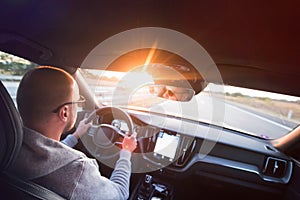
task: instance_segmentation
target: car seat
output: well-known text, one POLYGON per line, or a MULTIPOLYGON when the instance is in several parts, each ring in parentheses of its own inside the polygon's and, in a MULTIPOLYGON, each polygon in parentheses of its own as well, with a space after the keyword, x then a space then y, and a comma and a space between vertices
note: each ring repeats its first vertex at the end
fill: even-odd
POLYGON ((25 181, 20 179, 12 174, 8 174, 7 170, 13 162, 20 149, 22 142, 23 135, 21 118, 9 94, 4 86, 0 80, 0 168, 1 172, 0 177, 0 200, 4 197, 11 199, 42 199, 44 200, 49 199, 53 200, 65 199, 60 196, 49 190, 35 183, 29 181, 25 181))

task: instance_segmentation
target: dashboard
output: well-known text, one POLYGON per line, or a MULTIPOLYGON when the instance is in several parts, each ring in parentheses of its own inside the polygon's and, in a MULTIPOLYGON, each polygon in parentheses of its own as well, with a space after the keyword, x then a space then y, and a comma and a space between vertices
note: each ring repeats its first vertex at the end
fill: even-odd
MULTIPOLYGON (((177 191, 176 198, 182 199, 179 194, 185 194, 189 191, 190 198, 196 198, 199 191, 202 191, 204 197, 210 197, 212 190, 219 190, 221 186, 225 196, 231 197, 233 191, 235 192, 238 198, 245 198, 246 193, 252 198, 267 196, 273 199, 282 199, 282 196, 291 178, 293 167, 293 163, 291 158, 273 148, 267 140, 254 137, 232 130, 195 121, 157 115, 154 117, 149 118, 146 113, 134 111, 129 111, 139 131, 139 136, 144 138, 140 140, 140 146, 145 154, 144 159, 148 161, 147 165, 153 166, 157 165, 161 167, 155 172, 150 172, 145 175, 151 175, 155 181, 152 182, 165 185, 173 190, 177 191), (239 193, 231 189, 239 186, 241 193, 239 193), (203 190, 194 186, 195 185, 203 186, 203 190), (209 138, 208 133, 216 135, 209 138), (161 121, 165 121, 162 128, 161 121), (187 187, 182 187, 183 183, 187 187)), ((135 192, 139 194, 139 189, 135 192)), ((182 196, 183 199, 188 196, 182 196)))
MULTIPOLYGON (((208 192, 213 188, 219 190, 220 184, 225 195, 231 196, 232 185, 241 187, 241 197, 247 193, 254 198, 263 194, 273 199, 281 199, 282 196, 291 178, 293 167, 293 162, 291 158, 273 148, 267 140, 262 139, 251 136, 232 130, 195 121, 164 116, 153 114, 150 119, 148 114, 140 111, 128 110, 134 124, 134 131, 137 132, 138 146, 132 157, 132 172, 144 176, 134 183, 133 194, 131 199, 136 199, 144 197, 148 198, 150 194, 145 192, 150 185, 154 192, 156 187, 167 193, 155 192, 161 196, 165 197, 174 195, 181 199, 180 194, 184 194, 186 190, 189 191, 190 198, 196 198, 198 189, 194 185, 203 185, 203 189, 202 193, 209 196, 208 192), (215 134, 213 138, 208 133, 215 134), (145 184, 150 179, 151 184, 145 184)), ((112 125, 124 133, 128 132, 128 126, 122 119, 114 119, 110 116, 105 116, 106 121, 99 121, 99 123, 107 123, 112 125)))

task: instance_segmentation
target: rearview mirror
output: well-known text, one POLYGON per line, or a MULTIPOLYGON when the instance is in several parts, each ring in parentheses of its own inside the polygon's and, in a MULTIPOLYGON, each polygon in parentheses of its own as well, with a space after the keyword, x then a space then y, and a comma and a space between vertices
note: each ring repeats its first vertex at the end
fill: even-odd
POLYGON ((152 85, 148 85, 149 90, 150 94, 155 95, 162 98, 177 101, 190 101, 194 95, 195 93, 195 91, 189 88, 186 88, 173 86, 159 85, 154 84, 152 85))

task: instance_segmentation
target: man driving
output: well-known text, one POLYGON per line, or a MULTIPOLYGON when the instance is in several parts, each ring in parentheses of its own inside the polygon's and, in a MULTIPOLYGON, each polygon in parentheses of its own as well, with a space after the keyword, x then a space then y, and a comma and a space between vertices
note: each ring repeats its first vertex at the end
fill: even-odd
MULTIPOLYGON (((41 66, 33 69, 26 73, 20 83, 17 94, 17 104, 24 126, 23 142, 19 154, 10 171, 23 179, 32 181, 45 187, 68 199, 127 199, 129 196, 129 185, 131 170, 131 153, 137 146, 136 140, 133 136, 124 138, 122 144, 122 148, 120 152, 119 159, 116 163, 114 171, 109 179, 100 174, 98 165, 95 159, 91 159, 81 152, 71 148, 59 141, 62 134, 68 131, 74 126, 77 116, 77 108, 82 99, 79 94, 78 85, 72 76, 61 69, 47 66, 41 66)), ((82 135, 92 124, 81 122, 77 129, 77 134, 82 135)))

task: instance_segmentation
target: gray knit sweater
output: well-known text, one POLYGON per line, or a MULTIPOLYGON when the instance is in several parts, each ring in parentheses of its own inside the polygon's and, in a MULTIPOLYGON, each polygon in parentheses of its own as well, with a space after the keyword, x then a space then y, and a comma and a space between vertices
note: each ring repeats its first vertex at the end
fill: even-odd
POLYGON ((96 160, 88 158, 82 152, 75 150, 60 142, 48 138, 33 130, 24 127, 23 143, 19 154, 10 171, 25 180, 31 180, 55 192, 68 199, 127 199, 129 195, 129 183, 131 171, 131 161, 130 163, 131 153, 126 150, 120 150, 120 157, 110 178, 108 179, 100 174, 98 165, 96 160))

